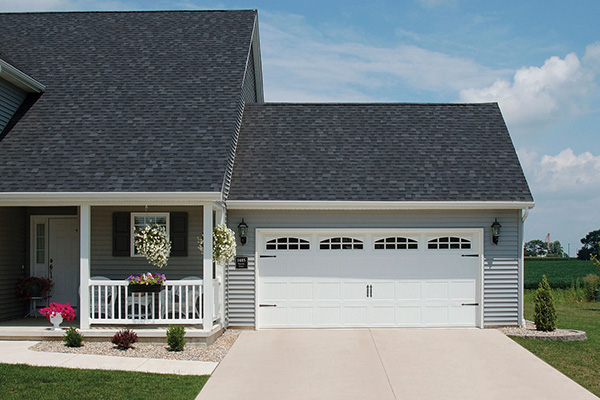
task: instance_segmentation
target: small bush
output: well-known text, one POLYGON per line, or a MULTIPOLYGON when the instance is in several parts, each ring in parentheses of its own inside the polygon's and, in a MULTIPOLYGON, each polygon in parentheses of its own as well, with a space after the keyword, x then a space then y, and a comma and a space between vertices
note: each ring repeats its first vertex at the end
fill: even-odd
POLYGON ((170 351, 183 351, 186 342, 184 337, 185 335, 185 328, 182 326, 171 325, 167 331, 167 342, 170 351))
POLYGON ((134 331, 127 329, 118 331, 112 338, 112 343, 116 345, 118 349, 126 350, 130 348, 134 348, 133 345, 138 339, 137 335, 134 331))
POLYGON ((555 309, 553 295, 547 279, 544 274, 537 290, 534 302, 534 320, 537 330, 542 331, 554 331, 556 327, 557 314, 555 309))
POLYGON ((80 334, 75 327, 71 326, 65 333, 63 337, 63 341, 67 347, 81 347, 82 343, 84 339, 83 335, 80 334))
POLYGON ((586 300, 591 301, 595 301, 595 290, 600 288, 600 276, 593 274, 587 274, 583 279, 583 289, 585 294, 586 300))

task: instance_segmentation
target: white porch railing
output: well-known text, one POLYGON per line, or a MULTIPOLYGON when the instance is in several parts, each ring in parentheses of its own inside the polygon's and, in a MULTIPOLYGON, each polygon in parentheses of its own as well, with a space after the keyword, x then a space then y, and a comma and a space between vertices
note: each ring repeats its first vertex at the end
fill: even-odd
MULTIPOLYGON (((154 293, 130 293, 127 281, 107 280, 97 280, 91 279, 89 283, 90 297, 90 324, 201 324, 203 320, 203 280, 167 280, 162 291, 154 293)), ((214 309, 213 320, 221 320, 221 303, 224 299, 219 280, 213 280, 213 286, 215 290, 214 297, 215 305, 214 309)))

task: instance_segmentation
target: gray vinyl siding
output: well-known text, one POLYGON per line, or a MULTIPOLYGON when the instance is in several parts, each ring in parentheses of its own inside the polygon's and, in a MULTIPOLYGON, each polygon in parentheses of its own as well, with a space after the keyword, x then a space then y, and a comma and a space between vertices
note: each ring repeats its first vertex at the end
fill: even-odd
MULTIPOLYGON (((519 232, 520 210, 472 211, 304 211, 299 210, 285 211, 229 210, 228 215, 228 222, 231 229, 237 230, 237 226, 243 217, 249 227, 248 242, 243 246, 238 243, 237 254, 249 256, 254 261, 255 251, 255 233, 257 228, 397 228, 401 229, 422 228, 484 228, 484 286, 483 293, 485 326, 506 325, 517 325, 519 310, 519 262, 522 257, 521 240, 519 232), (500 240, 498 246, 491 243, 490 226, 496 217, 502 225, 500 240)), ((254 325, 254 294, 256 285, 254 271, 254 262, 251 270, 236 270, 232 267, 228 270, 227 293, 233 299, 228 303, 229 325, 254 325)))
POLYGON ((2 207, 0 210, 0 274, 2 278, 0 282, 0 320, 5 320, 23 317, 25 308, 17 298, 15 290, 20 276, 29 275, 25 269, 26 237, 26 228, 25 208, 18 208, 2 207))
POLYGON ((169 257, 168 265, 160 269, 149 264, 144 257, 112 257, 112 224, 114 212, 145 212, 144 207, 91 207, 91 276, 103 276, 113 279, 125 279, 131 274, 146 272, 159 272, 165 274, 168 279, 179 279, 189 276, 196 276, 201 278, 203 273, 203 265, 202 255, 198 248, 197 237, 202 234, 203 215, 202 207, 148 207, 147 212, 169 212, 184 211, 188 213, 188 257, 169 257))
POLYGON ((0 133, 1 133, 26 97, 26 93, 15 86, 1 79, 0 80, 0 133))

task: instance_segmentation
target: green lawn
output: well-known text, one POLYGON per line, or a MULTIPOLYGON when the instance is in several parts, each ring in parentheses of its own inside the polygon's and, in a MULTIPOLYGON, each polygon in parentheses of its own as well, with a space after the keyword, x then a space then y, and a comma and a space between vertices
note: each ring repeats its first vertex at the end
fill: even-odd
MULTIPOLYGON (((548 341, 536 339, 518 338, 512 338, 517 342, 595 394, 600 396, 600 303, 579 303, 557 302, 556 306, 558 317, 558 328, 576 329, 586 331, 588 340, 583 342, 568 342, 548 341)), ((525 318, 533 321, 533 302, 535 291, 529 289, 525 294, 525 318)), ((556 293, 558 298, 566 298, 566 296, 556 293)))
POLYGON ((552 288, 569 288, 572 282, 575 282, 579 277, 580 281, 585 276, 589 274, 600 274, 600 272, 591 261, 585 261, 574 259, 554 259, 541 258, 537 259, 525 259, 525 272, 524 283, 525 289, 537 289, 540 280, 545 273, 552 288))
POLYGON ((125 399, 129 400, 194 399, 208 380, 208 376, 189 376, 156 374, 133 372, 73 369, 49 367, 36 367, 24 365, 18 365, 0 364, 0 390, 2 399, 25 399, 40 400, 85 399, 96 400, 109 399, 114 400, 125 399))

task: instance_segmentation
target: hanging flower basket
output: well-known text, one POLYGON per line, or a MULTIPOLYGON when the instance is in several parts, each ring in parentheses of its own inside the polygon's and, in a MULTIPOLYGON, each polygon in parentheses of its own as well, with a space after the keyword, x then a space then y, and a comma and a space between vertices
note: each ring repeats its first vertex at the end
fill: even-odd
MULTIPOLYGON (((236 246, 235 233, 224 224, 220 224, 213 229, 213 260, 219 263, 227 263, 233 260, 236 255, 236 246)), ((201 252, 203 252, 203 236, 198 236, 198 247, 201 252)))
POLYGON ((171 245, 165 227, 157 224, 151 224, 140 230, 138 229, 135 233, 134 244, 139 254, 144 255, 149 263, 156 267, 161 268, 167 265, 168 259, 170 255, 171 245))

